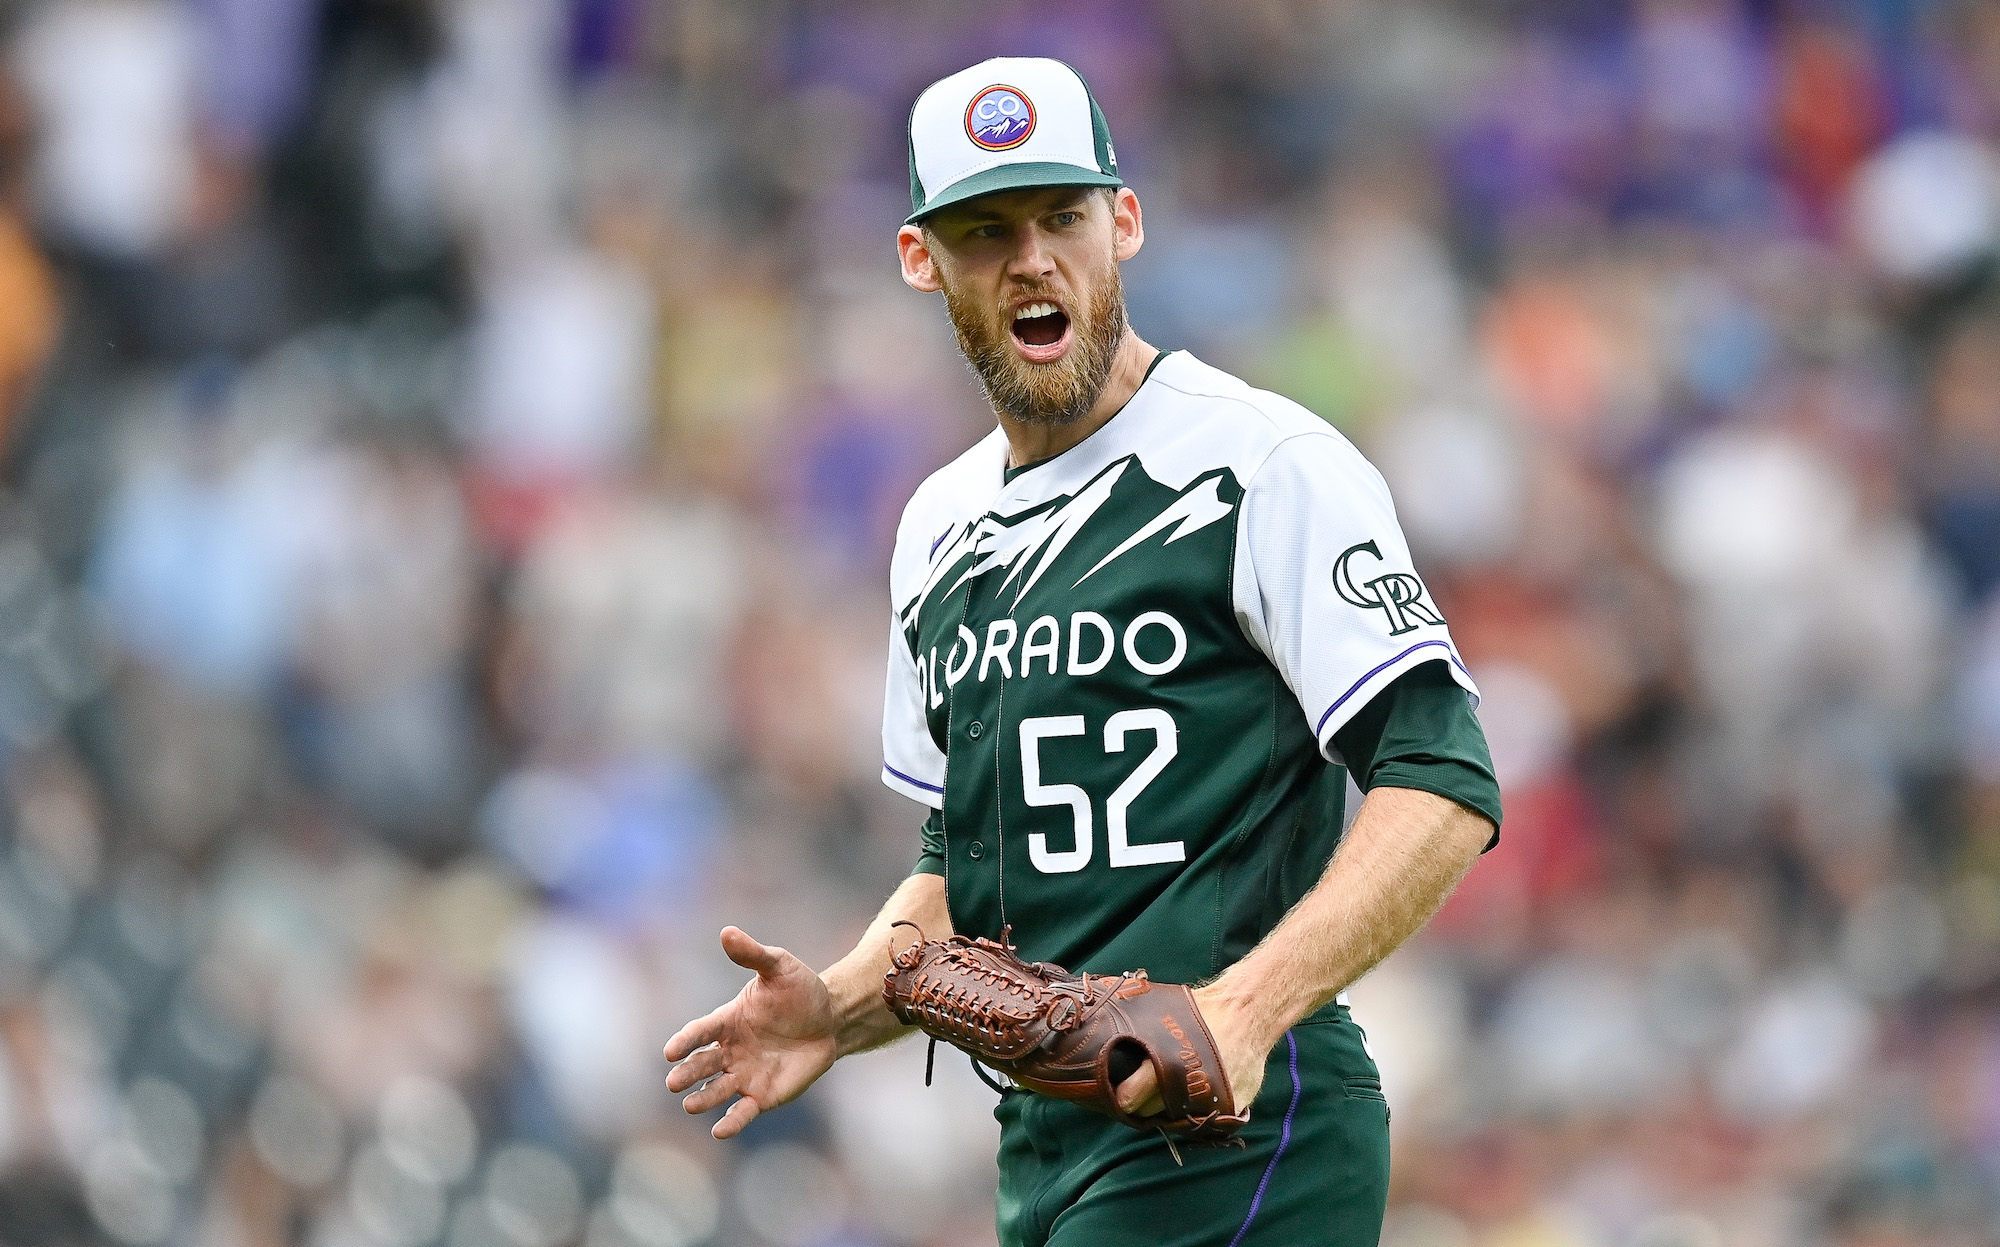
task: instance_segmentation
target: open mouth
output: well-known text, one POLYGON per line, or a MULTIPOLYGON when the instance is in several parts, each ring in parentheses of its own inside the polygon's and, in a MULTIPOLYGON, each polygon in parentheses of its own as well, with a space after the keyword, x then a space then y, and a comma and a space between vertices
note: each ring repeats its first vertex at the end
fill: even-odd
POLYGON ((1043 301, 1025 305, 1017 310, 1011 325, 1011 331, 1019 343, 1029 348, 1043 348, 1053 346, 1062 341, 1069 327, 1069 318, 1055 303, 1043 301))

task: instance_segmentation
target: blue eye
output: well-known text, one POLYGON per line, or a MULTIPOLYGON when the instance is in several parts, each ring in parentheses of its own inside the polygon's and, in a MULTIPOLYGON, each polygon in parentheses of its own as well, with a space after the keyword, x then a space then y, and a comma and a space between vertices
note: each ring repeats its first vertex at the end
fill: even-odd
POLYGON ((1066 227, 1079 222, 1082 218, 1082 214, 1074 211, 1067 211, 1056 214, 1053 222, 1059 227, 1066 227))

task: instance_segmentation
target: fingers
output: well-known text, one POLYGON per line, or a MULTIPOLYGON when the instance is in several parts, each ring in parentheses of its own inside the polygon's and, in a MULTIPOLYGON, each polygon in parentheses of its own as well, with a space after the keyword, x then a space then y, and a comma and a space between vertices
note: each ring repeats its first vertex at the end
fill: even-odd
MULTIPOLYGON (((667 1077, 668 1090, 677 1093, 694 1088, 682 1103, 686 1112, 698 1115, 714 1109, 740 1095, 737 1074, 729 1070, 718 1042, 726 1029, 725 1016, 732 1005, 727 1005, 685 1026, 669 1040, 664 1049, 665 1058, 677 1064, 667 1077)), ((720 933, 723 950, 732 962, 767 979, 786 974, 801 963, 785 949, 763 945, 735 926, 728 926, 720 933)), ((754 1099, 739 1097, 710 1131, 717 1140, 734 1137, 761 1111, 754 1099)))
POLYGON ((710 1046, 696 1049, 670 1071, 666 1081, 669 1091, 678 1093, 686 1090, 722 1071, 725 1066, 725 1058, 720 1046, 710 1046))
POLYGON ((717 1041, 721 1034, 723 1009, 717 1009, 709 1014, 687 1024, 668 1041, 663 1051, 667 1061, 681 1061, 697 1049, 717 1041))
POLYGON ((1164 1102, 1158 1091, 1158 1075, 1150 1062, 1144 1062, 1117 1087, 1117 1102, 1123 1111, 1136 1116, 1150 1116, 1164 1111, 1164 1102))
MULTIPOLYGON (((786 973, 798 960, 784 949, 764 946, 736 927, 730 925, 721 932, 722 947, 733 962, 766 978, 786 973)), ((669 1040, 662 1052, 668 1061, 682 1061, 697 1049, 717 1041, 721 1038, 729 1005, 725 1005, 684 1027, 669 1040)))
POLYGON ((735 964, 754 971, 763 977, 772 977, 781 974, 792 957, 785 949, 762 945, 736 926, 728 926, 720 933, 723 950, 735 964))
POLYGON ((737 1094, 738 1084, 735 1073, 724 1073, 711 1080, 688 1096, 683 1102, 684 1109, 691 1115, 699 1115, 720 1106, 737 1094))
POLYGON ((749 1124, 761 1111, 755 1101, 746 1097, 738 1099, 712 1129, 711 1136, 721 1141, 733 1137, 749 1124))

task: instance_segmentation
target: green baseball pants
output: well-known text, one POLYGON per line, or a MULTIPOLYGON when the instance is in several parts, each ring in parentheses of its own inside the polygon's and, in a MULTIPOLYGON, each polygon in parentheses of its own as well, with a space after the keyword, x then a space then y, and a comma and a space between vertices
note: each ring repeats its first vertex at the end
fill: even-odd
POLYGON ((997 1206, 998 1235, 1002 1247, 1268 1247, 1312 1244, 1339 1247, 1376 1247, 1382 1229, 1389 1174, 1388 1107, 1360 1030, 1344 1006, 1334 1006, 1295 1026, 1272 1052, 1241 1150, 1180 1147, 1181 1166, 1158 1133, 1142 1133, 1073 1104, 1024 1092, 1009 1092, 994 1111, 1003 1128, 997 1206))

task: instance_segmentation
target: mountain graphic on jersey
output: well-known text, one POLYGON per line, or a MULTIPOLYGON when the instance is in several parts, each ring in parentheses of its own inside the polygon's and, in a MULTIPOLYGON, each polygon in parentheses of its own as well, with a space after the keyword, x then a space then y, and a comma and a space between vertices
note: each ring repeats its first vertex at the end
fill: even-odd
POLYGON ((987 515, 937 537, 928 576, 916 597, 901 608, 902 623, 909 629, 926 603, 951 598, 959 588, 975 580, 1011 614, 1038 588, 1068 597, 1095 578, 1120 579, 1127 563, 1139 565, 1134 575, 1145 576, 1144 566, 1170 553, 1175 544, 1234 515, 1243 491, 1226 468, 1203 475, 1178 492, 1151 479, 1133 455, 1111 463, 1079 491, 1014 516, 987 515))

